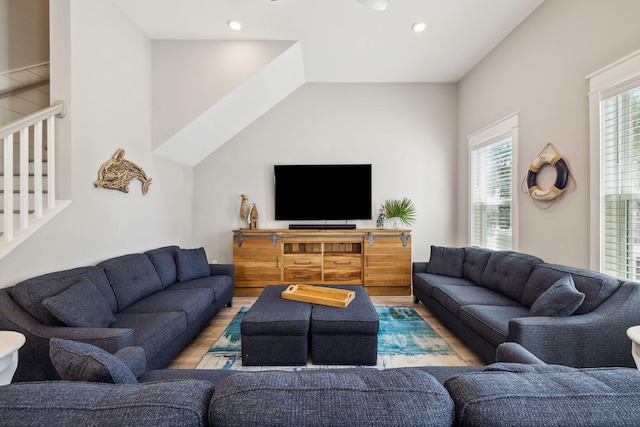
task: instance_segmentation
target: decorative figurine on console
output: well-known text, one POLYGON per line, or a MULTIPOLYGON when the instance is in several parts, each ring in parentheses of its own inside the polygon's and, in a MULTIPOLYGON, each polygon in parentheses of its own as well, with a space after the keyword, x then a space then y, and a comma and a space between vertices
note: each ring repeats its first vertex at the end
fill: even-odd
POLYGON ((255 204, 252 204, 250 209, 249 212, 249 228, 252 229, 257 229, 258 227, 258 220, 259 216, 257 208, 255 204))

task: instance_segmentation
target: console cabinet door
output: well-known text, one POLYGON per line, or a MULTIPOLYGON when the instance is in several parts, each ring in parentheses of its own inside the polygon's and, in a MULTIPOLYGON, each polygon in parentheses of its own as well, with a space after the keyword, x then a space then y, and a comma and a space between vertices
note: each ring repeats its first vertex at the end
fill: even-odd
POLYGON ((271 235, 241 235, 239 243, 238 234, 234 234, 233 245, 233 262, 235 269, 235 295, 240 296, 258 296, 266 285, 282 284, 282 245, 280 241, 271 235))
POLYGON ((364 283, 369 295, 411 295, 411 239, 408 233, 377 235, 373 232, 373 238, 364 244, 364 283))

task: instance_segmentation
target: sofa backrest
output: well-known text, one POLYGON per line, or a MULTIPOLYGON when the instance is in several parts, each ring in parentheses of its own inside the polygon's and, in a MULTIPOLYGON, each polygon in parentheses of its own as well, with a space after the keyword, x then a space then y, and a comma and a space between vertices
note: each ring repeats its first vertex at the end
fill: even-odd
POLYGON ((529 307, 535 302, 538 297, 558 280, 567 274, 571 275, 577 289, 586 295, 583 302, 573 314, 584 314, 592 311, 615 292, 619 288, 621 284, 618 280, 610 276, 600 273, 588 270, 552 264, 545 263, 536 266, 532 272, 526 285, 522 300, 522 304, 529 307))
POLYGON ((482 277, 482 286, 491 289, 520 303, 522 302, 522 298, 527 281, 535 265, 543 263, 542 259, 531 255, 510 251, 495 251, 490 257, 488 261, 482 277))
POLYGON ((144 254, 129 254, 105 260, 97 265, 103 268, 115 295, 117 301, 118 307, 117 311, 121 311, 130 305, 147 296, 162 290, 162 286, 160 278, 148 256, 144 254))
POLYGON ((541 427, 573 425, 578 426, 621 426, 640 425, 640 370, 625 368, 606 368, 576 369, 560 366, 556 369, 551 365, 538 365, 540 370, 520 371, 518 365, 516 371, 502 371, 496 370, 461 374, 445 380, 445 386, 455 403, 456 425, 520 426, 541 427))
POLYGON ((451 426, 453 422, 453 404, 449 395, 433 376, 416 369, 400 368, 387 370, 365 369, 335 369, 289 372, 279 371, 243 372, 227 377, 215 391, 210 405, 210 424, 215 425, 266 425, 315 426, 344 425, 451 426))
POLYGON ((213 391, 213 385, 206 381, 186 379, 178 381, 169 381, 141 384, 104 384, 73 381, 18 383, 0 387, 0 412, 2 416, 1 425, 39 426, 48 425, 88 426, 95 425, 166 426, 208 426, 208 407, 213 391))
POLYGON ((488 249, 473 246, 471 247, 464 247, 463 277, 473 282, 478 285, 481 285, 482 281, 482 276, 490 257, 495 251, 488 249))
POLYGON ((14 301, 41 323, 47 325, 62 325, 63 323, 51 314, 42 302, 46 298, 57 295, 85 277, 94 283, 111 308, 114 313, 118 309, 116 298, 103 269, 99 267, 87 266, 50 273, 25 280, 15 285, 11 290, 11 295, 14 301))
POLYGON ((177 281, 176 258, 176 253, 180 247, 176 246, 167 246, 145 252, 151 261, 161 281, 161 284, 163 289, 173 284, 177 281))

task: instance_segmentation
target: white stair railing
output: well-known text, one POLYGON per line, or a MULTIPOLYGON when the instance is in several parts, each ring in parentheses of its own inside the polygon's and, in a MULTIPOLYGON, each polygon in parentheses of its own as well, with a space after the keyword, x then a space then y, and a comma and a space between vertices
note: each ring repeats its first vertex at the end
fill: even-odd
POLYGON ((55 183, 55 119, 66 116, 66 105, 62 102, 56 102, 51 106, 12 122, 0 128, 0 139, 2 143, 4 166, 2 184, 0 188, 4 193, 3 202, 3 234, 0 243, 5 243, 13 240, 16 234, 28 229, 32 223, 36 223, 44 217, 48 211, 56 210, 55 183), (46 171, 42 171, 44 161, 43 154, 43 126, 46 126, 46 171), (29 156, 30 142, 33 146, 33 173, 29 169, 29 156), (14 138, 15 134, 19 135, 19 153, 14 153, 14 138), (18 159, 18 171, 14 170, 14 158, 18 159), (14 203, 14 192, 19 194, 18 203, 14 203), (14 214, 18 215, 18 227, 14 222, 14 214), (32 196, 31 210, 29 205, 30 192, 32 196), (46 201, 43 188, 46 181, 46 201), (30 141, 30 132, 31 127, 33 137, 30 141), (31 179, 34 182, 30 190, 31 179), (16 183, 18 188, 16 192, 16 183))

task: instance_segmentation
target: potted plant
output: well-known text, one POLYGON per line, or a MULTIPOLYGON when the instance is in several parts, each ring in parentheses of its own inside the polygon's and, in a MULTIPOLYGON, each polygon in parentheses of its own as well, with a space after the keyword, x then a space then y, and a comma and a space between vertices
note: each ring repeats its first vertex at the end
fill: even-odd
POLYGON ((406 197, 402 199, 389 199, 384 202, 383 208, 386 218, 392 220, 392 228, 398 228, 398 222, 404 226, 409 227, 414 223, 416 213, 415 206, 409 198, 406 197))

